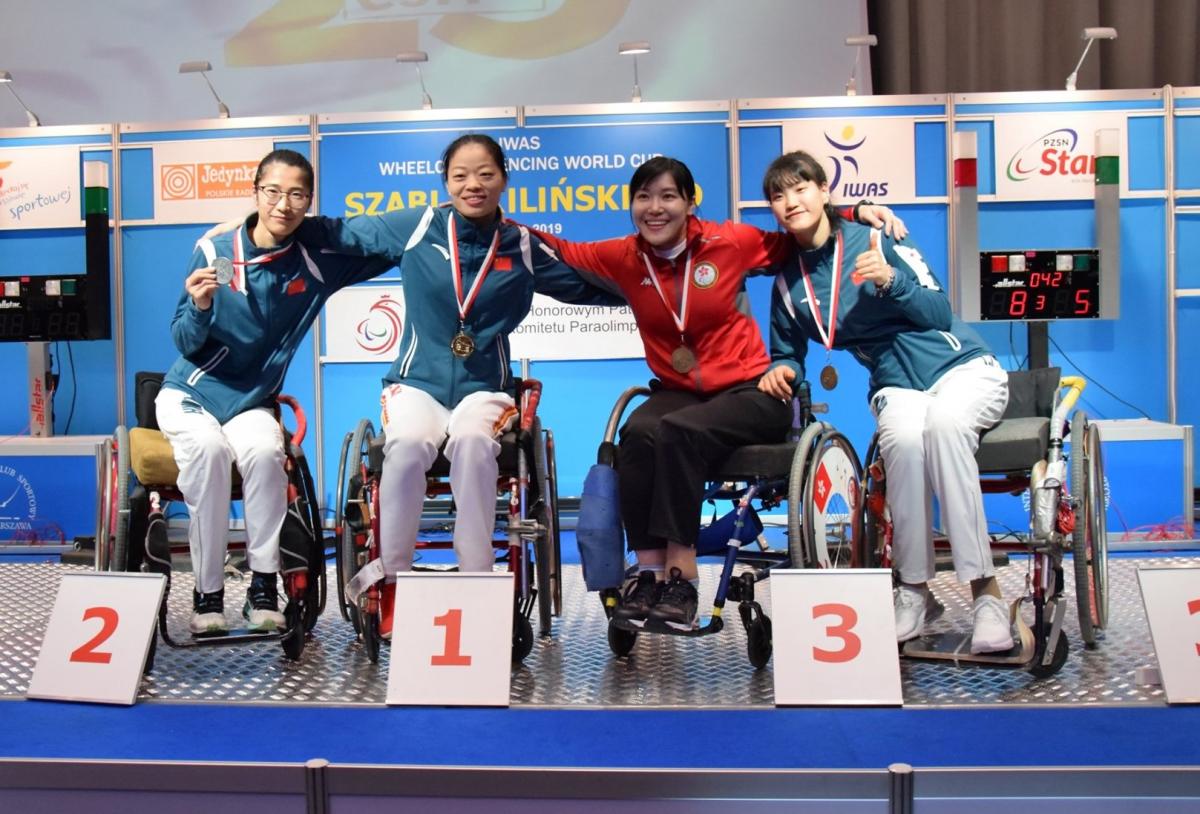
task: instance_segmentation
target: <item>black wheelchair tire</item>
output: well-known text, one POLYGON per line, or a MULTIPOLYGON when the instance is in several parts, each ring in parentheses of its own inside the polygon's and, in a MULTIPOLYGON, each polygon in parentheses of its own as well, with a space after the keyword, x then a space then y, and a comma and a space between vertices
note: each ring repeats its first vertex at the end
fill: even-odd
POLYGON ((773 651, 772 626, 769 617, 759 614, 757 618, 748 625, 746 630, 747 638, 747 655, 752 666, 757 670, 763 669, 771 658, 773 651))
POLYGON ((345 621, 351 621, 348 604, 344 588, 342 558, 341 533, 345 520, 344 510, 347 486, 348 453, 354 431, 348 431, 344 435, 339 455, 337 478, 335 482, 334 515, 334 527, 337 538, 334 545, 336 582, 339 610, 345 621))
POLYGON ((1104 627, 1107 619, 1107 544, 1103 505, 1103 481, 1098 430, 1080 410, 1073 418, 1071 429, 1070 490, 1076 505, 1075 527, 1072 533, 1072 553, 1076 600, 1081 637, 1087 648, 1096 647, 1096 632, 1104 627))
POLYGON ((115 429, 114 440, 116 455, 115 491, 115 515, 112 519, 112 533, 105 570, 112 572, 122 572, 126 570, 128 559, 128 535, 130 519, 130 505, 129 486, 131 455, 129 433, 125 426, 121 425, 115 429))
POLYGON ((886 481, 875 481, 871 474, 871 466, 879 456, 878 451, 878 435, 873 435, 867 449, 863 469, 858 498, 859 504, 855 513, 855 519, 858 524, 854 531, 854 541, 855 547, 854 566, 861 568, 882 568, 884 558, 882 526, 883 518, 874 516, 870 506, 870 497, 877 493, 883 493, 886 487, 886 481))
MULTIPOLYGON (((348 618, 357 633, 367 640, 363 617, 356 604, 345 599, 345 586, 359 570, 358 559, 358 543, 350 522, 343 514, 341 525, 342 532, 339 541, 339 553, 336 558, 338 569, 337 579, 343 602, 344 615, 348 618)), ((344 480, 345 486, 338 486, 342 491, 342 500, 337 511, 344 513, 345 502, 350 498, 348 484, 356 469, 362 470, 364 460, 369 453, 369 445, 374 436, 373 424, 367 419, 361 419, 350 436, 345 464, 344 480), (350 455, 354 456, 354 464, 350 463, 350 455)), ((377 659, 378 644, 376 644, 376 655, 372 662, 377 659)))
POLYGON ((303 653, 306 636, 304 626, 306 611, 303 600, 294 599, 289 601, 284 610, 285 623, 287 634, 280 640, 285 657, 292 661, 298 661, 303 653))
MULTIPOLYGON (((809 458, 803 493, 803 505, 806 509, 813 505, 813 493, 815 477, 827 450, 839 448, 852 467, 855 488, 859 489, 862 482, 862 465, 849 439, 837 430, 830 429, 820 435, 809 458)), ((802 537, 805 567, 812 568, 824 567, 816 548, 816 529, 813 511, 806 511, 802 519, 802 537)), ((850 506, 851 512, 845 527, 850 532, 851 538, 843 553, 845 558, 831 563, 831 568, 849 568, 854 560, 855 541, 854 536, 856 524, 854 520, 854 509, 850 506)))
POLYGON ((1042 664, 1046 646, 1048 642, 1044 640, 1037 643, 1033 659, 1029 672, 1036 678, 1047 678, 1056 674, 1066 663, 1069 653, 1069 642, 1065 631, 1061 631, 1050 664, 1046 665, 1042 664))
POLYGON ((618 627, 610 621, 607 633, 607 638, 610 649, 616 657, 621 658, 628 656, 636 643, 638 635, 637 631, 629 631, 618 627))
POLYGON ((534 640, 532 626, 530 620, 518 612, 514 617, 512 652, 512 664, 520 664, 532 651, 534 640))
POLYGON ((361 614, 354 608, 354 618, 361 627, 361 636, 364 648, 371 664, 377 664, 379 659, 381 638, 379 630, 379 616, 375 613, 369 613, 361 614))
POLYGON ((809 460, 817 437, 830 427, 822 422, 814 422, 806 426, 802 433, 793 456, 789 474, 787 498, 788 508, 788 551, 791 568, 807 567, 803 542, 803 518, 807 513, 803 504, 805 480, 807 476, 809 460))

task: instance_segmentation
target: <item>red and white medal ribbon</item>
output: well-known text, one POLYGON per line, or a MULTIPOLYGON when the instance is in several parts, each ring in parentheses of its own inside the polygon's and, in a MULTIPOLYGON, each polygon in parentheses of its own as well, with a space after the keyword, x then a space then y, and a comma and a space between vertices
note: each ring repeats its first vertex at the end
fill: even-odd
POLYGON ((487 254, 465 298, 463 294, 462 274, 459 258, 455 220, 453 211, 448 218, 448 243, 455 295, 461 323, 465 323, 466 318, 478 294, 484 280, 490 271, 498 249, 500 238, 500 226, 498 222, 487 254))
POLYGON ((664 305, 670 314, 681 336, 681 342, 686 330, 689 295, 691 285, 692 259, 691 249, 686 256, 680 311, 677 313, 670 303, 659 281, 658 276, 648 257, 643 253, 642 258, 646 267, 649 278, 664 305))
POLYGON ((819 334, 826 349, 832 351, 836 330, 837 314, 842 266, 843 243, 842 232, 838 230, 833 261, 834 268, 831 281, 829 328, 827 332, 818 306, 814 290, 802 257, 797 258, 802 275, 810 310, 813 316, 819 334))
POLYGON ((249 265, 259 265, 271 262, 291 250, 295 244, 294 240, 274 251, 246 260, 243 245, 244 226, 239 226, 233 242, 233 252, 234 256, 232 261, 234 275, 229 284, 233 290, 246 294, 245 277, 245 267, 249 265))

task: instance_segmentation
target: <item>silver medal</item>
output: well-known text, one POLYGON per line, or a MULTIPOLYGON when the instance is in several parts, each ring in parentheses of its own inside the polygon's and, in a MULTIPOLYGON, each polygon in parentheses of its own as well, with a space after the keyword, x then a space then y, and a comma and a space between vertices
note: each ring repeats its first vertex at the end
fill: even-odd
POLYGON ((232 260, 226 257, 221 256, 214 259, 212 265, 216 275, 216 280, 219 285, 223 286, 228 284, 232 281, 234 274, 234 266, 232 260))

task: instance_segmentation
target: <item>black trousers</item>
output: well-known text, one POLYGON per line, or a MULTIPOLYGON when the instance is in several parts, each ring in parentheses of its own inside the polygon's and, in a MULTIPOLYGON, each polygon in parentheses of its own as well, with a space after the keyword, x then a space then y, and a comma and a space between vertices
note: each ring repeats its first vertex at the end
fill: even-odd
POLYGON ((695 546, 707 473, 737 448, 752 444, 782 442, 792 421, 792 406, 757 390, 757 381, 740 384, 711 396, 660 388, 636 408, 620 431, 617 461, 622 518, 631 551, 666 548, 667 542, 695 546))

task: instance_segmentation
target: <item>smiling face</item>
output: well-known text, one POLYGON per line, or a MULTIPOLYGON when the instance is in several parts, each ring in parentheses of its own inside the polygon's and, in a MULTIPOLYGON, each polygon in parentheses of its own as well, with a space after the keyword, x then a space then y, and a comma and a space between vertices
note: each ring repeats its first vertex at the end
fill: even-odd
POLYGON ((446 184, 453 206, 457 212, 478 225, 488 224, 495 218, 499 205, 500 197, 507 185, 507 180, 490 151, 480 143, 466 143, 459 147, 447 160, 446 173, 446 184))
POLYGON ((694 210, 694 202, 686 198, 670 173, 665 172, 655 177, 634 192, 631 204, 631 215, 638 232, 645 241, 655 248, 668 249, 678 244, 685 237, 688 217, 694 210))
POLYGON ((822 232, 828 233, 828 219, 825 208, 829 200, 828 184, 797 178, 772 191, 769 198, 772 211, 780 225, 803 245, 808 246, 818 245, 822 232))
POLYGON ((263 167, 256 184, 255 201, 258 217, 253 236, 256 245, 263 246, 282 243, 301 223, 311 201, 311 183, 303 168, 280 162, 272 162, 263 167))

